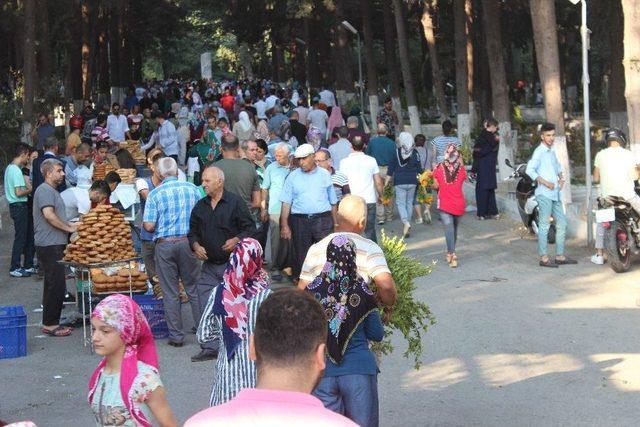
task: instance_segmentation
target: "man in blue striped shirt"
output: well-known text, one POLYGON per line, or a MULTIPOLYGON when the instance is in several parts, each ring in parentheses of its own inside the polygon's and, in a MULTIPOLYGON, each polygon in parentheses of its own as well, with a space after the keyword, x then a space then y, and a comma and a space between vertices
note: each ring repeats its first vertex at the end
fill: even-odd
POLYGON ((435 161, 432 165, 432 170, 435 169, 435 166, 440 163, 444 160, 444 154, 445 150, 449 144, 455 144, 458 149, 461 145, 461 142, 457 136, 453 135, 453 125, 451 121, 445 120, 442 124, 442 129, 443 135, 438 136, 431 141, 432 150, 433 154, 431 157, 435 161))
POLYGON ((176 161, 169 156, 158 160, 158 170, 163 182, 148 194, 143 217, 143 226, 146 231, 154 233, 156 269, 163 295, 164 310, 169 332, 168 344, 175 347, 182 347, 184 339, 184 333, 182 329, 181 306, 178 279, 182 280, 186 292, 189 297, 194 323, 199 324, 201 313, 197 290, 197 283, 200 272, 200 263, 191 249, 187 236, 189 229, 189 221, 192 209, 201 196, 196 186, 187 182, 177 181, 178 169, 176 161))

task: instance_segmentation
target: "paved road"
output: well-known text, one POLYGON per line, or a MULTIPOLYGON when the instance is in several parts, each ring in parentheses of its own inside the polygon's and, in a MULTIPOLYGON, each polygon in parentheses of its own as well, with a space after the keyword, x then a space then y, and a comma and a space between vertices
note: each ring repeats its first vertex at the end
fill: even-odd
MULTIPOLYGON (((636 425, 638 394, 640 390, 639 312, 640 264, 632 273, 617 275, 608 268, 590 265, 587 251, 570 246, 570 254, 580 259, 580 265, 545 271, 537 266, 534 240, 522 237, 516 223, 507 220, 479 222, 470 215, 464 219, 460 235, 460 268, 451 271, 442 261, 444 243, 439 223, 414 227, 415 233, 408 241, 411 254, 426 261, 441 260, 432 274, 419 280, 419 297, 430 304, 438 322, 424 338, 425 350, 422 369, 414 370, 410 362, 402 358, 403 343, 396 339, 396 352, 384 359, 379 377, 381 426, 558 425, 636 425)), ((68 339, 38 338, 40 314, 32 311, 39 304, 41 284, 31 279, 6 279, 0 285, 0 304, 22 304, 29 312, 29 355, 25 358, 0 361, 0 419, 31 419, 41 426, 92 425, 92 418, 85 401, 87 380, 99 359, 82 346, 79 331, 68 339)), ((163 380, 167 388, 170 403, 180 421, 207 405, 214 363, 191 363, 188 357, 199 350, 191 334, 184 349, 173 349, 160 340, 158 346, 163 380)), ((0 256, 0 265, 7 269, 11 239, 6 226, 0 237, 5 250, 0 256)), ((399 232, 400 224, 386 226, 388 232, 399 232)))

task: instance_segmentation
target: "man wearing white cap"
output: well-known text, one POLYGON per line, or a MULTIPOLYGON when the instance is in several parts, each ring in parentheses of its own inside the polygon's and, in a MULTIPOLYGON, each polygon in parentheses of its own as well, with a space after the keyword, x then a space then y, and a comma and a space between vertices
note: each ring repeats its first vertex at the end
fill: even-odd
POLYGON ((291 239, 294 247, 295 257, 293 264, 293 277, 297 281, 309 247, 333 232, 337 213, 337 200, 330 174, 325 169, 317 167, 315 163, 313 147, 309 144, 302 144, 295 150, 294 157, 299 159, 300 168, 291 172, 285 181, 280 198, 282 205, 280 223, 282 239, 291 239))

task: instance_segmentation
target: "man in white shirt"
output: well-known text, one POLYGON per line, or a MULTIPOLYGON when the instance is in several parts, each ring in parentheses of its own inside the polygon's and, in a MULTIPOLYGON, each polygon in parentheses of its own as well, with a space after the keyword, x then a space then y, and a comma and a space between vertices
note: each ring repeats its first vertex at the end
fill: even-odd
POLYGON ((279 100, 279 99, 276 95, 276 89, 277 88, 273 87, 270 90, 270 94, 266 99, 265 101, 266 105, 266 111, 268 111, 274 107, 279 100))
POLYGON ((377 241, 375 228, 376 212, 376 202, 383 193, 383 181, 375 158, 364 154, 365 144, 361 136, 354 136, 352 144, 352 152, 339 163, 339 171, 348 177, 350 193, 361 197, 365 200, 367 207, 367 223, 364 232, 364 236, 376 243, 377 241))
POLYGON ((345 126, 339 126, 336 130, 339 139, 328 147, 328 149, 335 165, 340 166, 341 161, 352 153, 352 145, 348 139, 348 128, 345 126))
POLYGON ((115 142, 121 142, 130 139, 129 133, 129 129, 127 119, 125 116, 120 114, 120 105, 117 101, 112 104, 112 114, 109 115, 107 119, 107 131, 111 140, 115 142))
MULTIPOLYGON (((616 196, 625 199, 640 215, 640 197, 636 194, 634 181, 638 179, 637 163, 632 152, 624 148, 627 144, 626 137, 622 131, 614 128, 606 132, 605 139, 609 147, 597 153, 594 163, 593 179, 594 183, 600 182, 600 197, 616 196)), ((595 242, 596 254, 590 259, 594 264, 604 264, 603 252, 604 246, 604 227, 598 223, 595 242)))
POLYGON ((322 88, 324 89, 319 93, 320 99, 320 101, 329 107, 333 107, 336 106, 335 96, 334 96, 333 92, 332 92, 326 88, 322 88))
POLYGON ((328 118, 327 113, 323 109, 319 108, 319 99, 314 97, 312 106, 312 110, 308 113, 306 123, 307 128, 314 126, 320 130, 322 135, 326 135, 328 118))
POLYGON ((164 113, 155 110, 152 114, 152 118, 156 119, 158 127, 152 138, 162 150, 166 156, 171 157, 178 162, 178 138, 176 129, 172 122, 165 119, 164 113))
POLYGON ((261 98, 258 98, 258 99, 253 105, 256 110, 256 115, 259 120, 267 119, 266 113, 267 105, 265 101, 261 98))

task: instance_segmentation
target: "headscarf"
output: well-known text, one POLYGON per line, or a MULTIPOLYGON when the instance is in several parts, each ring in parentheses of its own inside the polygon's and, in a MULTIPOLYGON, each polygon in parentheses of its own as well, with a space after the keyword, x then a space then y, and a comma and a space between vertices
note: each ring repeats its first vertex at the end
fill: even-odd
POLYGON ((266 142, 269 143, 270 138, 269 136, 269 132, 268 125, 266 121, 267 120, 260 120, 258 123, 256 131, 254 132, 254 136, 258 139, 262 139, 266 142))
POLYGON ((313 146, 315 152, 319 150, 322 140, 322 133, 320 129, 314 126, 310 126, 307 132, 306 137, 306 142, 313 146))
POLYGON ((251 129, 251 124, 249 116, 247 112, 245 111, 240 111, 238 118, 239 116, 238 124, 242 130, 243 132, 247 132, 251 129))
POLYGON ((443 163, 445 175, 446 182, 450 184, 456 181, 461 166, 460 155, 456 145, 451 142, 446 148, 444 154, 444 159, 443 163))
POLYGON ((377 309, 377 304, 373 293, 363 278, 358 274, 356 264, 356 247, 354 241, 343 235, 337 235, 332 239, 327 248, 326 256, 327 260, 321 272, 307 288, 323 306, 328 323, 327 351, 329 359, 337 364, 341 362, 352 335, 355 330, 368 314, 377 309))
MULTIPOLYGON (((146 427, 151 425, 144 415, 140 407, 143 402, 139 402, 135 398, 132 386, 138 373, 137 362, 140 361, 151 366, 157 371, 159 367, 157 354, 153 336, 148 323, 141 309, 136 302, 129 297, 121 294, 113 294, 101 301, 95 308, 92 315, 117 330, 125 346, 125 350, 120 372, 120 389, 124 403, 134 419, 139 424, 146 427)), ((99 378, 106 364, 106 358, 99 363, 90 380, 88 399, 91 405, 95 393, 99 378)))
POLYGON ((228 360, 232 358, 239 344, 247 338, 248 305, 252 298, 261 291, 267 289, 270 285, 269 277, 262 267, 263 263, 263 251, 259 242, 252 238, 245 238, 236 244, 227 264, 223 277, 222 289, 214 294, 213 314, 222 316, 224 320, 222 324, 222 334, 228 360))
POLYGON ((340 107, 334 106, 332 108, 330 116, 327 123, 327 135, 331 135, 335 128, 342 126, 345 124, 340 107))
POLYGON ((401 158, 406 161, 410 157, 413 152, 415 145, 414 139, 412 135, 408 132, 401 132, 398 137, 398 146, 401 158))
POLYGON ((294 89, 292 93, 291 99, 291 103, 295 105, 293 106, 297 106, 298 101, 300 97, 297 89, 294 89))
POLYGON ((281 139, 284 141, 288 141, 289 140, 290 132, 290 123, 288 119, 282 121, 276 131, 276 135, 281 139))

